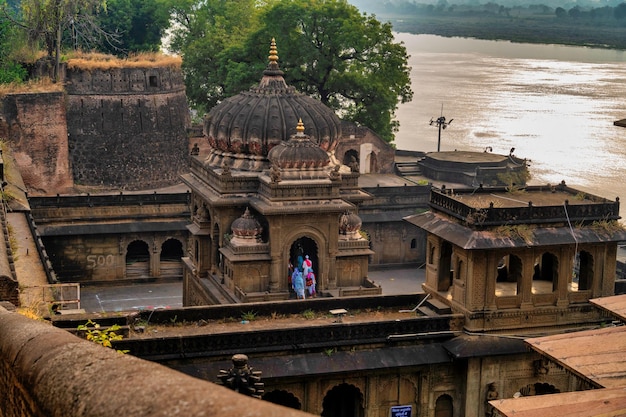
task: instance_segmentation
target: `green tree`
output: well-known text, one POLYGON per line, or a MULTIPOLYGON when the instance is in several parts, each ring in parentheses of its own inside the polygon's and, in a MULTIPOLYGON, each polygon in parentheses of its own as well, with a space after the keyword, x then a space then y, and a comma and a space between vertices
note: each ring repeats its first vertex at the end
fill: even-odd
POLYGON ((256 0, 207 0, 202 2, 182 1, 173 8, 174 28, 170 45, 170 49, 184 57, 182 67, 184 73, 188 99, 193 105, 202 111, 206 111, 225 98, 238 92, 228 88, 226 83, 228 76, 226 69, 231 63, 232 48, 239 48, 254 29, 258 29, 258 10, 256 0))
POLYGON ((106 10, 106 0, 21 0, 19 10, 13 10, 4 4, 2 8, 4 17, 10 20, 15 25, 25 31, 32 47, 37 48, 43 45, 49 57, 54 57, 54 81, 58 76, 62 42, 64 31, 69 31, 72 43, 76 45, 94 41, 102 32, 96 23, 95 14, 102 10, 106 10))
POLYGON ((410 87, 408 56, 403 45, 394 41, 391 24, 379 22, 375 17, 363 14, 344 0, 285 0, 267 3, 262 8, 254 1, 231 1, 209 0, 202 3, 194 13, 180 14, 177 19, 182 29, 177 33, 174 44, 183 57, 183 67, 190 101, 200 109, 207 110, 225 98, 248 88, 259 81, 262 68, 266 66, 270 40, 276 38, 281 67, 285 72, 287 82, 303 92, 314 96, 333 109, 343 118, 371 128, 390 143, 399 124, 394 118, 398 103, 410 101, 413 93, 410 87))
MULTIPOLYGON (((17 33, 15 27, 9 19, 4 18, 0 14, 0 84, 19 82, 23 81, 26 77, 27 73, 24 67, 14 59, 14 54, 21 43, 17 33)), ((0 0, 0 4, 3 8, 7 6, 5 2, 0 0)))
POLYGON ((130 52, 151 51, 158 51, 161 45, 161 41, 169 24, 169 17, 170 3, 164 0, 107 0, 107 6, 106 11, 98 14, 99 25, 104 32, 115 35, 115 42, 104 42, 97 48, 103 52, 119 55, 124 55, 130 52))
POLYGON ((392 143, 398 123, 394 118, 398 103, 411 101, 413 93, 410 87, 410 70, 406 48, 400 43, 394 41, 391 23, 381 23, 374 16, 360 13, 357 8, 342 0, 309 1, 305 0, 287 0, 270 7, 261 20, 265 26, 254 35, 254 42, 247 44, 255 50, 263 50, 261 45, 267 45, 269 39, 276 38, 281 66, 285 71, 287 81, 299 90, 316 97, 339 113, 343 118, 371 128, 387 141, 392 143))

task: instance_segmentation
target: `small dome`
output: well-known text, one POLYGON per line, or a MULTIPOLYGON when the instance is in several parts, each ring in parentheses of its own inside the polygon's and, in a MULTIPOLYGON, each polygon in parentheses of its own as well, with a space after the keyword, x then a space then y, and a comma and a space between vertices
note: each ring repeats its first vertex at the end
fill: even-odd
POLYGON ((245 239, 249 239, 258 240, 263 230, 262 226, 260 224, 250 212, 247 207, 243 215, 234 221, 231 225, 231 229, 234 238, 245 239))
POLYGON ((340 217, 339 222, 339 230, 340 238, 347 240, 360 239, 361 237, 359 232, 362 224, 362 221, 359 216, 346 210, 340 217))
POLYGON ((330 161, 328 154, 315 143, 311 139, 309 136, 304 133, 305 129, 301 119, 296 128, 296 134, 291 136, 289 142, 284 142, 271 149, 267 157, 271 163, 281 169, 290 169, 294 168, 298 169, 307 168, 322 168, 328 165, 330 161))
POLYGON ((334 150, 341 135, 341 122, 333 110, 309 96, 297 92, 294 88, 287 85, 279 68, 275 42, 272 40, 268 65, 258 86, 227 99, 212 108, 205 120, 204 131, 212 148, 217 152, 265 157, 272 148, 289 139, 299 119, 305 121, 306 131, 324 151, 334 150))

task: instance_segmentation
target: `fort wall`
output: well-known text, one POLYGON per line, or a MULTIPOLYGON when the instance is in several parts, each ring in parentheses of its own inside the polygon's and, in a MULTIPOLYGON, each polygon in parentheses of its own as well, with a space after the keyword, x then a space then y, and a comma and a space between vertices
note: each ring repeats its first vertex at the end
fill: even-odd
POLYGON ((51 192, 67 192, 73 186, 72 175, 70 171, 68 148, 68 135, 66 119, 66 95, 61 92, 46 93, 14 94, 3 97, 0 101, 0 138, 8 142, 12 150, 12 154, 19 168, 25 184, 31 195, 44 195, 51 192))
POLYGON ((123 355, 112 350, 81 339, 67 332, 40 321, 35 321, 0 307, 0 396, 0 409, 3 417, 85 416, 116 417, 121 415, 144 416, 230 416, 255 417, 268 416, 285 417, 311 416, 306 413, 237 394, 226 388, 188 376, 155 363, 148 362, 129 355, 123 355))
POLYGON ((178 183, 180 174, 189 171, 187 127, 191 126, 182 75, 178 68, 170 67, 155 68, 115 68, 104 70, 84 70, 68 69, 66 77, 68 142, 74 182, 79 185, 108 186, 131 190, 157 188, 178 183))

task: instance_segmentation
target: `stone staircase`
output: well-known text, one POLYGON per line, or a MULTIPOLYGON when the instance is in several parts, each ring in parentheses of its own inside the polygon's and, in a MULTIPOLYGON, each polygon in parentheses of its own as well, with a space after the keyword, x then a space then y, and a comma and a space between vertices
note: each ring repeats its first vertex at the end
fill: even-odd
POLYGON ((446 304, 438 300, 432 298, 428 298, 421 306, 419 306, 417 310, 422 314, 426 316, 436 316, 443 315, 452 314, 451 308, 446 304))
POLYGON ((418 161, 401 161, 403 162, 395 161, 395 170, 398 175, 405 176, 417 176, 422 175, 421 170, 418 164, 418 161))

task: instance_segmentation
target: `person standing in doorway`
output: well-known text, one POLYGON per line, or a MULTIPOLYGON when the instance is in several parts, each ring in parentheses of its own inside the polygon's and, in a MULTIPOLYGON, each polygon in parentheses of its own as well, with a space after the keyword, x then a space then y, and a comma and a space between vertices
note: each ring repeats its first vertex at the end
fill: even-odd
POLYGON ((312 262, 309 257, 310 256, 306 255, 304 260, 301 266, 303 275, 305 278, 312 269, 312 262))
POLYGON ((308 292, 310 298, 314 298, 316 295, 316 282, 315 275, 312 269, 311 269, 306 276, 305 281, 305 285, 308 292))
POLYGON ((297 267, 295 268, 292 276, 292 285, 297 299, 305 299, 305 292, 304 279, 302 274, 297 267))

